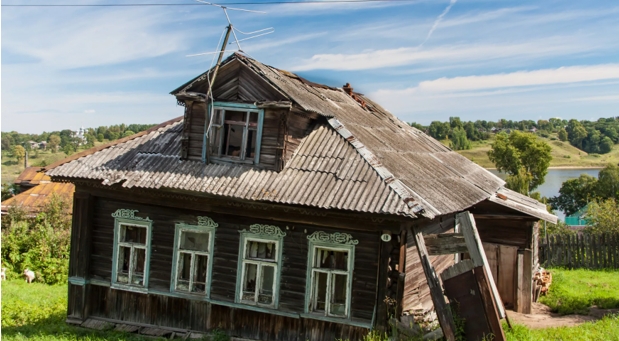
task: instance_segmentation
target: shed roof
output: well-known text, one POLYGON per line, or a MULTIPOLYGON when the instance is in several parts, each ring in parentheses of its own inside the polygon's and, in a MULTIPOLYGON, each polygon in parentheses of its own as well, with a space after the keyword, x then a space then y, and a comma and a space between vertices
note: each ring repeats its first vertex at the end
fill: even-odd
MULTIPOLYGON (((399 119, 361 94, 350 95, 341 89, 333 88, 309 82, 291 73, 268 66, 240 54, 234 54, 223 63, 222 68, 231 63, 242 63, 277 91, 303 110, 314 112, 326 118, 302 140, 297 150, 281 172, 255 169, 244 165, 205 164, 200 161, 180 160, 180 140, 182 128, 182 118, 169 121, 144 134, 82 155, 71 160, 53 165, 47 173, 53 177, 96 179, 106 184, 121 183, 123 187, 164 188, 181 189, 243 199, 358 211, 401 215, 415 217, 420 214, 430 218, 436 216, 464 210, 481 201, 492 198, 505 185, 501 179, 399 119)), ((518 198, 519 205, 507 206, 536 217, 552 221, 554 216, 547 214, 543 204, 533 202, 514 192, 509 197, 518 198)), ((206 72, 171 93, 179 95, 204 81, 206 72)))
POLYGON ((51 178, 42 171, 43 167, 28 167, 15 179, 14 183, 21 186, 30 187, 35 186, 41 183, 51 182, 51 178))
POLYGON ((20 206, 29 212, 36 212, 38 211, 49 202, 53 194, 56 194, 61 196, 68 200, 69 203, 72 207, 72 196, 76 187, 71 183, 45 182, 16 195, 2 202, 1 207, 1 213, 6 214, 11 206, 20 206))

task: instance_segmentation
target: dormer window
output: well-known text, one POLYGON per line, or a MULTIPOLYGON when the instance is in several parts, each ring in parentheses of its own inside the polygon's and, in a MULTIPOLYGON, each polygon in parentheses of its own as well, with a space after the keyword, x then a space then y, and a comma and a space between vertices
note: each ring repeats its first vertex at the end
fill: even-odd
MULTIPOLYGON (((253 105, 215 102, 212 111, 213 119, 203 151, 208 150, 210 159, 217 160, 247 163, 258 163, 262 130, 262 126, 264 111, 253 105)), ((203 155, 203 159, 206 160, 206 155, 203 155)))

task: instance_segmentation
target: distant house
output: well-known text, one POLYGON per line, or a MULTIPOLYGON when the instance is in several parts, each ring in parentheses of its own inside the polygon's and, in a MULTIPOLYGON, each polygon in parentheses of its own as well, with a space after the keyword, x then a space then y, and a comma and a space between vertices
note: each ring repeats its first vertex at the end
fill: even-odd
POLYGON ((534 133, 538 130, 534 127, 533 127, 528 130, 533 133, 534 133))
POLYGON ((46 141, 42 141, 38 143, 38 147, 41 149, 46 149, 47 147, 47 143, 46 141))
POLYGON ((64 197, 72 206, 73 200, 73 194, 75 187, 72 183, 64 183, 52 182, 49 176, 42 172, 42 167, 27 167, 18 177, 13 183, 20 189, 20 193, 8 199, 4 200, 1 204, 1 215, 7 214, 11 206, 19 206, 31 214, 35 214, 39 212, 42 207, 49 203, 51 196, 55 194, 64 197))
MULTIPOLYGON (((131 136, 75 154, 45 169, 52 180, 75 183, 69 287, 68 323, 92 325, 92 321, 163 329, 177 332, 223 330, 232 336, 260 340, 359 340, 373 328, 385 329, 389 318, 405 315, 431 315, 433 304, 415 241, 415 233, 432 234, 456 231, 455 214, 468 210, 473 213, 484 247, 493 252, 489 264, 499 280, 498 288, 504 303, 521 312, 531 308, 531 281, 517 274, 530 274, 535 263, 537 220, 557 221, 541 203, 504 188, 504 181, 404 122, 347 85, 340 89, 314 83, 297 75, 264 64, 240 54, 233 54, 222 63, 212 88, 213 102, 207 95, 212 69, 172 91, 177 103, 185 107, 185 115, 131 136)), ((429 257, 438 272, 455 263, 453 254, 429 257)))
POLYGON ((39 147, 39 143, 38 143, 34 141, 30 141, 26 142, 28 143, 31 149, 38 149, 39 147))
POLYGON ((571 227, 569 228, 576 227, 581 227, 586 225, 587 223, 585 216, 587 211, 588 205, 587 205, 576 212, 570 215, 565 217, 565 224, 569 226, 571 227))

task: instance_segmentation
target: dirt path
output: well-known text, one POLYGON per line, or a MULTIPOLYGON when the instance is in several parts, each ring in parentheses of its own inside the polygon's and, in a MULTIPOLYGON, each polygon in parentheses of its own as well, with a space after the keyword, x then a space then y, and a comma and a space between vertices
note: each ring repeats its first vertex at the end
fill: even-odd
POLYGON ((588 315, 561 315, 551 312, 549 307, 540 303, 532 303, 532 314, 525 314, 519 313, 509 310, 507 312, 509 318, 512 324, 522 324, 533 329, 566 326, 574 326, 582 323, 601 319, 604 315, 615 312, 619 312, 619 309, 601 309, 594 307, 590 308, 590 311, 588 315))

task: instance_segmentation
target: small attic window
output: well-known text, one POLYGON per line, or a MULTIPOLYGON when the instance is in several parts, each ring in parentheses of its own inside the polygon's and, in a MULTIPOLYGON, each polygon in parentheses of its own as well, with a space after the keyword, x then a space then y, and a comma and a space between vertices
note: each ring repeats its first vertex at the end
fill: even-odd
POLYGON ((253 105, 215 102, 212 110, 213 120, 210 130, 205 138, 205 144, 203 150, 203 160, 206 161, 206 155, 204 155, 207 150, 211 159, 216 160, 257 164, 259 161, 259 155, 262 132, 262 125, 264 114, 263 110, 253 105))

